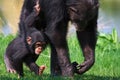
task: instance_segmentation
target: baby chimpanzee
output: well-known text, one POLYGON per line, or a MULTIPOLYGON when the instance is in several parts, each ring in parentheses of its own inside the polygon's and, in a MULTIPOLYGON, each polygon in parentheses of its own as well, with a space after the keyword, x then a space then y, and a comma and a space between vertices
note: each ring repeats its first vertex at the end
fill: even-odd
POLYGON ((28 27, 27 30, 26 43, 25 41, 25 37, 21 35, 19 35, 11 42, 10 43, 7 48, 6 51, 5 56, 4 54, 4 59, 6 66, 8 72, 13 73, 17 72, 19 77, 22 77, 23 75, 23 62, 29 67, 31 71, 32 71, 36 74, 38 75, 42 74, 42 73, 45 68, 45 66, 41 66, 39 67, 35 62, 41 52, 45 49, 46 45, 45 37, 43 33, 39 31, 34 27, 32 27, 32 25, 34 21, 30 21, 33 20, 34 20, 35 17, 39 14, 40 8, 38 4, 37 3, 32 13, 27 17, 25 22, 20 23, 20 25, 18 26, 24 27, 28 27))

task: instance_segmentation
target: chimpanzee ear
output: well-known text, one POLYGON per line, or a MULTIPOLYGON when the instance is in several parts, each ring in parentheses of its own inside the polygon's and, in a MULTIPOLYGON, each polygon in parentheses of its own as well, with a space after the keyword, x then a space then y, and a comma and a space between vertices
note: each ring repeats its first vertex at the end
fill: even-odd
POLYGON ((69 10, 73 10, 71 11, 76 12, 79 11, 77 9, 73 7, 69 7, 69 10))
POLYGON ((27 38, 27 43, 30 44, 31 44, 32 40, 32 39, 29 35, 27 38))

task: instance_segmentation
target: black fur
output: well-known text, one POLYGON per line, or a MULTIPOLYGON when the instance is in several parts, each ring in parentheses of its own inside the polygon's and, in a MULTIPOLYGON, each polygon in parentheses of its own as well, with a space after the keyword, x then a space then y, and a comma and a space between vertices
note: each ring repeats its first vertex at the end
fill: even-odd
MULTIPOLYGON (((77 70, 77 72, 75 69, 75 72, 81 74, 89 70, 94 63, 95 59, 94 52, 95 54, 95 47, 97 39, 96 36, 97 38, 96 32, 97 34, 97 25, 98 7, 98 0, 40 0, 41 12, 38 17, 34 24, 38 30, 40 30, 44 31, 48 38, 51 46, 51 74, 54 75, 73 76, 74 72, 73 69, 74 69, 71 63, 69 56, 69 52, 67 43, 66 38, 68 28, 67 25, 69 20, 70 20, 76 25, 76 29, 77 37, 79 41, 81 47, 83 51, 83 54, 85 58, 84 62, 83 62, 77 70)), ((24 20, 32 11, 32 7, 35 5, 34 0, 25 0, 22 8, 20 22, 24 21, 24 20)))
POLYGON ((82 49, 84 58, 84 62, 82 64, 75 66, 77 67, 73 66, 76 68, 75 71, 76 73, 81 74, 82 74, 91 68, 95 61, 95 49, 97 38, 97 23, 98 11, 99 5, 98 0, 67 0, 68 13, 69 13, 70 18, 71 22, 75 25, 76 29, 76 32, 79 43, 82 49))
MULTIPOLYGON (((61 76, 61 74, 65 76, 70 75, 70 76, 73 75, 72 66, 69 58, 68 49, 66 38, 67 30, 68 16, 66 10, 67 10, 66 7, 66 1, 62 0, 40 0, 40 3, 41 11, 38 18, 36 20, 34 24, 35 27, 39 30, 41 30, 45 32, 50 42, 51 46, 51 73, 52 75, 56 75, 60 74, 61 76), (57 69, 59 70, 54 70, 57 69)), ((24 21, 27 16, 32 12, 31 7, 33 7, 35 3, 34 2, 34 0, 25 0, 23 6, 21 13, 21 15, 20 22, 24 21), (33 1, 33 4, 30 3, 32 3, 33 1)))
MULTIPOLYGON (((20 33, 15 39, 11 41, 6 50, 6 52, 4 58, 4 59, 6 66, 8 72, 16 72, 20 75, 18 76, 23 76, 23 62, 29 67, 32 72, 33 70, 35 74, 39 75, 39 67, 35 62, 37 59, 39 55, 36 55, 35 52, 35 43, 38 42, 43 42, 47 43, 46 42, 43 32, 38 31, 33 25, 34 21, 36 17, 37 16, 35 11, 34 11, 25 19, 26 20, 19 23, 19 27, 21 28, 21 32, 20 33), (31 44, 28 44, 27 41, 24 41, 28 38, 26 37, 31 37, 32 39, 32 40, 31 44), (26 33, 26 35, 24 31, 28 31, 26 33), (21 33, 22 31, 23 33, 23 34, 21 33)), ((44 45, 44 49, 45 47, 47 45, 44 45)))

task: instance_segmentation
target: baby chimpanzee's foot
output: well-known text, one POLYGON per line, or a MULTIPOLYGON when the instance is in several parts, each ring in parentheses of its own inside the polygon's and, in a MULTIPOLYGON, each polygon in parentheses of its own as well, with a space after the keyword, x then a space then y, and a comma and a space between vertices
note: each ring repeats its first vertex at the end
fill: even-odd
POLYGON ((45 68, 45 65, 43 65, 39 67, 39 75, 43 75, 42 74, 45 68))
POLYGON ((40 11, 39 0, 36 2, 36 6, 35 4, 34 8, 37 14, 38 15, 40 11))
POLYGON ((9 68, 6 70, 10 73, 16 73, 16 70, 9 68))

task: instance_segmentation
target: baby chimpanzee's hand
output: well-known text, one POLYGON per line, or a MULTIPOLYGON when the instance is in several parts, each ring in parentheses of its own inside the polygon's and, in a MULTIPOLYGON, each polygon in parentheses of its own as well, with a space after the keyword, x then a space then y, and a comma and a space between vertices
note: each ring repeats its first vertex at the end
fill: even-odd
POLYGON ((39 67, 39 75, 42 75, 43 72, 46 67, 44 66, 46 65, 43 65, 39 67))
POLYGON ((39 14, 40 10, 39 0, 36 2, 36 5, 34 7, 35 10, 37 15, 39 14))

